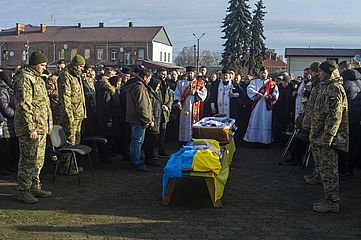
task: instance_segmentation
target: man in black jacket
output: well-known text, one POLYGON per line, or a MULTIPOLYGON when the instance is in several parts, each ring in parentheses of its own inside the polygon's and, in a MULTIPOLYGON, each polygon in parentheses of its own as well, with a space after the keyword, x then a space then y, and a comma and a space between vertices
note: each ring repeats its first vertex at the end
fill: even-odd
MULTIPOLYGON (((19 154, 18 145, 18 141, 15 132, 14 113, 15 115, 15 102, 13 90, 10 88, 4 80, 4 78, 1 73, 0 78, 0 113, 3 118, 0 137, 0 175, 8 175, 12 172, 15 171, 18 163, 19 154)), ((9 77, 11 80, 11 76, 6 76, 9 77)))
POLYGON ((343 153, 340 157, 340 163, 339 170, 341 179, 345 179, 352 178, 353 174, 353 170, 355 163, 359 160, 361 152, 360 152, 359 148, 361 140, 361 129, 360 125, 361 117, 361 74, 357 70, 353 69, 351 65, 345 61, 338 63, 338 68, 341 73, 343 80, 343 84, 347 97, 348 102, 349 124, 349 152, 343 153))

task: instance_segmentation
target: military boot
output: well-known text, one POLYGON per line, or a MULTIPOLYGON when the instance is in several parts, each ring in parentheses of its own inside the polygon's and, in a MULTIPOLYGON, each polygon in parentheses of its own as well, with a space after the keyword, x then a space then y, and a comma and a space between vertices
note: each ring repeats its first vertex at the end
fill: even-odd
POLYGON ((339 212, 340 210, 339 202, 334 202, 327 200, 323 200, 323 201, 316 203, 313 204, 313 210, 320 213, 335 212, 339 212))
POLYGON ((18 200, 27 204, 32 204, 37 203, 40 201, 36 198, 35 198, 33 194, 28 190, 20 190, 18 196, 18 200))
POLYGON ((52 194, 50 191, 46 191, 41 189, 32 189, 31 192, 36 198, 47 198, 53 195, 52 194))
POLYGON ((305 181, 306 183, 312 185, 316 185, 321 183, 321 179, 319 175, 317 174, 314 175, 310 178, 306 178, 305 181))

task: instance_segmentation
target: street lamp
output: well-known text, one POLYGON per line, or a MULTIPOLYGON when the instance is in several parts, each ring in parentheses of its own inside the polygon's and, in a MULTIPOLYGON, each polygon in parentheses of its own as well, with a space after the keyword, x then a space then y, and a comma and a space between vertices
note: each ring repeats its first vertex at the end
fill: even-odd
POLYGON ((200 39, 206 34, 204 33, 198 38, 194 32, 193 35, 197 40, 197 65, 196 63, 197 71, 198 73, 199 69, 199 47, 200 43, 199 45, 200 39))

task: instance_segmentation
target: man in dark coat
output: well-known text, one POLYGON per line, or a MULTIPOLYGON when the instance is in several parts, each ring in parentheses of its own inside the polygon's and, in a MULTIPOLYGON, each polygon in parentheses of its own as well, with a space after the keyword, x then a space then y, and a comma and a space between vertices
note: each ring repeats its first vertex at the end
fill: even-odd
POLYGON ((273 126, 272 129, 274 141, 283 143, 287 141, 287 136, 286 134, 287 130, 291 130, 291 126, 293 122, 292 116, 293 116, 291 109, 294 104, 292 93, 293 91, 293 86, 289 82, 289 76, 285 76, 281 79, 281 83, 278 84, 279 93, 279 97, 278 101, 274 104, 273 108, 272 117, 272 122, 273 126))
POLYGON ((15 171, 18 163, 19 154, 18 145, 18 141, 16 137, 15 130, 14 116, 15 112, 15 104, 14 93, 12 89, 8 86, 2 78, 0 78, 0 113, 3 118, 2 130, 2 134, 0 136, 0 175, 8 175, 12 172, 15 171))
POLYGON ((130 156, 131 162, 131 167, 136 170, 141 171, 146 171, 148 170, 145 166, 140 160, 141 148, 144 141, 145 133, 146 128, 154 127, 152 108, 151 102, 149 97, 148 90, 147 86, 152 76, 152 71, 145 69, 141 69, 136 78, 131 79, 126 83, 125 88, 127 92, 126 109, 125 120, 130 124, 131 130, 130 156))
POLYGON ((359 145, 361 141, 360 120, 361 122, 361 75, 356 69, 351 69, 350 65, 346 61, 339 63, 338 68, 342 73, 341 74, 343 81, 343 85, 347 96, 348 102, 349 124, 349 149, 348 153, 340 155, 340 167, 339 165, 340 178, 343 179, 351 178, 353 175, 353 169, 358 158, 360 158, 360 154, 359 145))

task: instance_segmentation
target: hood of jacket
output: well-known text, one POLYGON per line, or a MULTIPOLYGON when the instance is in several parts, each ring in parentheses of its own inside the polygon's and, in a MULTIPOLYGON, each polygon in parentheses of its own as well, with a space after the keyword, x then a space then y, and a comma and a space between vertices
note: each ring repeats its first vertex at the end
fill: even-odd
POLYGON ((350 69, 345 71, 340 75, 342 76, 343 80, 348 80, 353 81, 360 80, 361 78, 361 73, 358 71, 354 69, 350 69))

